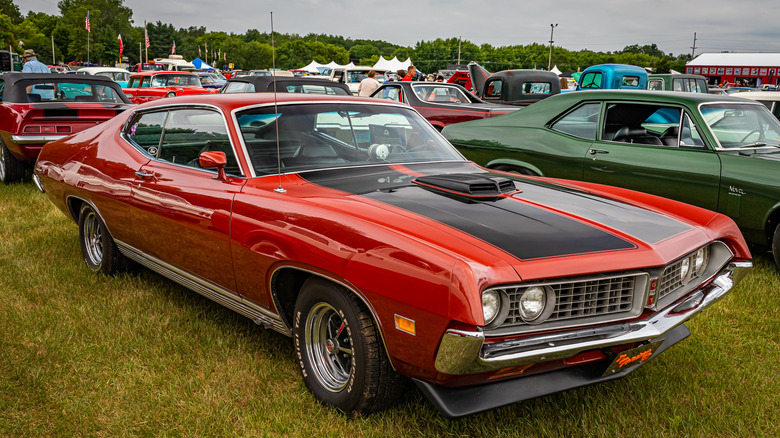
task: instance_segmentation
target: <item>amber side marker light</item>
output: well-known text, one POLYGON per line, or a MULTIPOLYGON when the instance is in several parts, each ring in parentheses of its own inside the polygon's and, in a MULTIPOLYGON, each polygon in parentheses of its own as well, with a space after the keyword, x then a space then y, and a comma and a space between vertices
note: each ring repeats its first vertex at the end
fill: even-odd
POLYGON ((416 335, 415 321, 396 314, 394 315, 395 325, 396 329, 408 333, 412 335, 416 335))

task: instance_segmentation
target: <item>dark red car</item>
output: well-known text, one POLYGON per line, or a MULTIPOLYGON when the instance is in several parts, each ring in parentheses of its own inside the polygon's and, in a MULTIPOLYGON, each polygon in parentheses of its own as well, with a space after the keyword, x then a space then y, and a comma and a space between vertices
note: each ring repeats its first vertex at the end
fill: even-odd
POLYGON ((517 106, 487 103, 476 97, 460 85, 438 82, 403 82, 398 81, 383 83, 370 97, 385 99, 405 103, 413 107, 439 130, 450 124, 502 115, 517 110, 517 106))
POLYGON ((23 179, 26 171, 36 159, 41 148, 46 142, 59 139, 106 121, 130 107, 130 102, 115 82, 107 78, 92 76, 65 75, 52 73, 42 74, 4 73, 0 78, 0 181, 10 183, 23 179))
POLYGON ((122 270, 131 259, 270 328, 291 337, 303 379, 317 400, 349 413, 366 414, 393 404, 405 387, 400 380, 409 377, 444 415, 455 417, 567 389, 621 377, 690 334, 684 322, 722 298, 752 266, 748 248, 733 221, 723 215, 673 201, 618 188, 490 171, 467 161, 413 109, 405 105, 360 98, 283 93, 244 93, 185 97, 141 105, 102 126, 44 146, 36 165, 36 181, 55 205, 78 224, 82 255, 89 269, 110 274, 122 270))
POLYGON ((133 73, 130 77, 127 88, 122 89, 132 102, 137 104, 168 97, 216 93, 219 89, 204 88, 197 74, 190 72, 166 71, 145 71, 138 73, 133 73))

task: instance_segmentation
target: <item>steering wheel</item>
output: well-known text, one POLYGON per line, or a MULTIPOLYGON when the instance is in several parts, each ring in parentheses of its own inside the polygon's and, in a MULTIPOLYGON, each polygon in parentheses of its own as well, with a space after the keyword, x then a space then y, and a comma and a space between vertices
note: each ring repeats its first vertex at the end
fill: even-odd
POLYGON ((758 129, 756 129, 751 131, 743 137, 740 141, 743 142, 754 133, 759 134, 759 138, 756 140, 761 140, 763 136, 762 130, 758 129))

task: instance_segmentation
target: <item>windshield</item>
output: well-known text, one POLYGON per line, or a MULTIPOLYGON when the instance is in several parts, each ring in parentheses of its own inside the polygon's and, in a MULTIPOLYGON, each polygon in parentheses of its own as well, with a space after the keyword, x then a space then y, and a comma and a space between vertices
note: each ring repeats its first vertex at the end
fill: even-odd
POLYGON ((325 104, 281 105, 276 113, 273 106, 250 109, 237 114, 238 123, 253 167, 258 175, 275 174, 280 166, 283 173, 315 169, 414 162, 462 160, 460 154, 418 114, 409 108, 381 105, 329 103, 325 104))
POLYGON ((714 104, 701 106, 701 113, 722 148, 733 149, 743 147, 764 146, 768 145, 775 146, 780 145, 780 122, 762 105, 736 104, 714 104))
POLYGON ((189 75, 167 74, 162 74, 153 76, 151 84, 152 87, 189 86, 200 87, 201 85, 200 81, 197 75, 189 75))

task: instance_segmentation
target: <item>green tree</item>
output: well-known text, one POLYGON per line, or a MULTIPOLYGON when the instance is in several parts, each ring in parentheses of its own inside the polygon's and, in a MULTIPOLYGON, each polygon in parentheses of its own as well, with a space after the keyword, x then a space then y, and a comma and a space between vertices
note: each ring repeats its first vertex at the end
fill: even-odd
MULTIPOLYGON (((24 17, 21 13, 18 6, 11 0, 0 0, 0 14, 5 15, 9 18, 12 24, 18 24, 22 22, 24 17)), ((1 29, 11 29, 10 25, 4 24, 1 29)))

